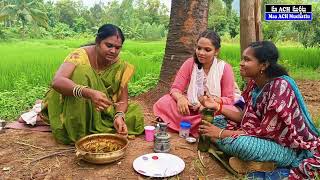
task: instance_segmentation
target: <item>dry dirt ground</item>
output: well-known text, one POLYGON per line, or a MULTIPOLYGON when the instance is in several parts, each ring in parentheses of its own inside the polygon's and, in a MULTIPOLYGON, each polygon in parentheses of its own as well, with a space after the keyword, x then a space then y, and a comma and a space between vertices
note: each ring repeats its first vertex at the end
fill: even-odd
MULTIPOLYGON (((58 155, 38 160, 42 157, 72 147, 58 144, 50 133, 45 133, 22 130, 8 130, 4 133, 0 135, 0 179, 94 179, 150 179, 150 178, 142 176, 135 172, 132 166, 133 160, 141 155, 153 152, 153 143, 145 142, 143 134, 130 141, 125 157, 114 163, 106 165, 94 165, 77 159, 74 152, 71 151, 58 155)), ((197 152, 197 144, 188 144, 176 134, 171 134, 171 153, 180 157, 185 161, 186 165, 184 171, 177 176, 169 178, 172 179, 204 179, 205 176, 208 180, 215 179, 234 179, 218 162, 213 159, 206 153, 201 153, 206 168, 203 168, 199 162, 197 152)), ((298 84, 304 96, 310 111, 314 119, 320 119, 320 81, 298 81, 298 84)), ((152 114, 152 104, 167 91, 163 83, 156 89, 154 89, 132 100, 141 104, 144 108, 146 124, 151 124, 155 117, 152 114)))

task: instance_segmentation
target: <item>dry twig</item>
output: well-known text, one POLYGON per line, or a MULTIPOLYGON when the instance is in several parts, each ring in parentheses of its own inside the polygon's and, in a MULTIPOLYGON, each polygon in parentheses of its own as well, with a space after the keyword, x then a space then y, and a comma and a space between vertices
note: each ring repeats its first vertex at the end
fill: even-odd
POLYGON ((196 151, 198 152, 198 157, 201 164, 205 169, 206 167, 202 159, 200 152, 200 150, 196 151))
POLYGON ((182 149, 186 149, 191 151, 194 152, 194 148, 193 150, 192 148, 180 145, 179 145, 175 147, 175 149, 179 148, 182 149))
POLYGON ((61 164, 57 156, 56 157, 57 164, 56 162, 55 167, 59 168, 61 164))
POLYGON ((199 170, 201 174, 203 176, 205 176, 205 173, 203 172, 202 165, 201 166, 198 159, 197 159, 193 161, 194 170, 196 171, 197 177, 199 177, 198 172, 199 170))
POLYGON ((80 167, 76 169, 80 170, 94 170, 96 168, 90 167, 80 167))
POLYGON ((27 146, 34 148, 39 149, 44 151, 45 149, 41 147, 36 146, 26 143, 17 141, 14 143, 27 146))
POLYGON ((60 148, 56 148, 54 149, 55 151, 66 150, 74 149, 74 147, 62 147, 60 148))
POLYGON ((70 149, 57 152, 52 153, 41 157, 34 160, 30 162, 30 164, 41 160, 52 156, 61 154, 67 152, 73 151, 76 149, 72 148, 74 149, 70 149))

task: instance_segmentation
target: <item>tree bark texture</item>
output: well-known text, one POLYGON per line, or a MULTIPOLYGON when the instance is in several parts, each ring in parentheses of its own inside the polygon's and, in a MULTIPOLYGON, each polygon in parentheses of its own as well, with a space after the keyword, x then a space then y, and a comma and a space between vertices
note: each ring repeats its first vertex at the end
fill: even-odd
POLYGON ((248 45, 252 42, 262 40, 262 35, 261 14, 261 0, 241 0, 240 3, 240 36, 241 54, 248 45))
POLYGON ((262 1, 260 0, 255 0, 255 25, 256 37, 256 41, 259 41, 263 40, 262 27, 261 13, 261 9, 262 1))

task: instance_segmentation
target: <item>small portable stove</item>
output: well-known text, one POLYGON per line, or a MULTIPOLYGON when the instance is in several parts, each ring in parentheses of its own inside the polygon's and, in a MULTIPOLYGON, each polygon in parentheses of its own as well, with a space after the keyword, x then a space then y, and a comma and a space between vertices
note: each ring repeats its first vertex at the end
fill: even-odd
POLYGON ((170 144, 169 139, 170 137, 166 130, 167 128, 167 123, 161 122, 157 124, 160 126, 159 127, 159 131, 155 134, 154 151, 154 152, 161 153, 166 153, 170 151, 170 144))

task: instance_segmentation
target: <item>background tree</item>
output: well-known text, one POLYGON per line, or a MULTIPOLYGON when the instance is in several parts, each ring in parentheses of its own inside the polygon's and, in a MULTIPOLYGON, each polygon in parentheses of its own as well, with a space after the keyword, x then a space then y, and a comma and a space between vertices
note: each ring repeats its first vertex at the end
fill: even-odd
POLYGON ((208 22, 208 28, 213 30, 217 32, 219 35, 223 35, 224 33, 228 31, 228 21, 226 17, 226 11, 222 1, 220 0, 211 0, 213 1, 209 1, 209 5, 208 22))
POLYGON ((226 12, 229 17, 231 15, 232 5, 233 0, 223 0, 224 4, 225 2, 226 8, 226 12))
POLYGON ((292 25, 295 31, 298 32, 298 41, 302 43, 305 48, 310 47, 320 47, 320 4, 318 3, 314 3, 312 4, 313 20, 311 21, 309 21, 293 22, 292 25))
MULTIPOLYGON (((10 20, 6 17, 4 17, 3 20, 3 27, 9 27, 10 25, 10 20)), ((3 8, 9 4, 9 1, 7 0, 3 0, 0 4, 0 12, 1 12, 3 8)))
POLYGON ((102 24, 107 23, 112 23, 122 27, 127 38, 132 39, 157 40, 164 38, 167 35, 169 18, 168 8, 158 0, 125 0, 121 1, 115 0, 105 4, 101 1, 91 7, 84 6, 81 0, 61 0, 57 1, 49 0, 4 0, 0 2, 0 11, 1 19, 0 28, 1 34, 0 39, 13 38, 17 37, 18 33, 30 38, 40 38, 44 37, 49 38, 60 38, 76 36, 84 36, 93 35, 102 24), (29 5, 33 9, 37 8, 42 11, 43 12, 39 17, 47 18, 47 23, 50 28, 45 29, 38 25, 42 21, 35 20, 25 21, 26 17, 20 20, 16 17, 22 18, 13 9, 20 9, 29 5), (17 6, 22 3, 26 3, 27 5, 17 6), (34 6, 34 4, 41 4, 41 9, 40 6, 34 6), (21 32, 22 26, 25 33, 21 32))
POLYGON ((62 1, 57 1, 56 5, 56 9, 58 10, 58 19, 60 23, 62 23, 66 24, 70 27, 73 28, 75 23, 75 19, 80 16, 78 9, 80 9, 80 7, 78 6, 82 5, 78 2, 77 2, 70 0, 60 0, 62 1))
POLYGON ((231 38, 232 38, 236 37, 239 33, 240 27, 240 18, 236 11, 232 10, 232 2, 234 1, 229 0, 225 1, 219 0, 210 0, 209 3, 208 27, 208 28, 213 30, 217 32, 220 36, 228 35, 229 34, 231 38))
POLYGON ((262 32, 261 25, 261 7, 261 0, 241 0, 240 3, 240 35, 241 55, 244 50, 250 43, 255 41, 262 40, 262 35, 261 30, 262 32))
POLYGON ((54 27, 59 21, 59 12, 57 8, 55 6, 54 2, 50 1, 48 1, 45 3, 47 18, 48 16, 48 24, 50 28, 54 27))
MULTIPOLYGON (((112 23, 122 27, 128 39, 155 40, 163 39, 167 36, 169 27, 169 11, 167 7, 158 0, 114 0, 104 3, 100 2, 90 7, 84 6, 81 0, 2 0, 0 3, 0 39, 21 38, 22 35, 25 38, 61 38, 77 36, 83 37, 92 36, 97 30, 99 26, 105 23, 112 23), (50 28, 42 28, 47 26, 50 28)), ((300 43, 306 47, 318 47, 319 27, 319 1, 309 0, 263 0, 261 8, 262 15, 262 27, 264 38, 276 42, 280 41, 285 42, 287 41, 300 43), (313 13, 314 19, 310 22, 302 21, 298 22, 286 21, 264 21, 264 12, 265 8, 264 4, 303 4, 306 3, 313 3, 313 13)), ((239 9, 235 5, 245 1, 235 0, 209 0, 208 24, 208 28, 214 30, 225 40, 239 41, 240 25, 239 9)), ((192 1, 188 0, 182 0, 180 8, 184 9, 192 1)), ((261 26, 261 23, 256 23, 254 28, 261 26)), ((246 25, 241 27, 246 29, 246 25)), ((252 11, 245 11, 249 13, 252 11)))
POLYGON ((298 40, 298 33, 293 27, 292 21, 264 21, 265 5, 266 4, 304 4, 304 0, 263 0, 262 3, 261 13, 262 17, 262 23, 264 39, 272 40, 274 42, 278 42, 279 40, 284 41, 294 41, 298 40))
POLYGON ((90 8, 90 14, 88 14, 86 18, 85 18, 92 30, 97 30, 99 26, 100 25, 104 23, 104 22, 107 18, 108 14, 106 14, 105 7, 105 5, 103 3, 99 2, 99 3, 94 5, 94 6, 90 8))
POLYGON ((21 35, 23 38, 26 31, 25 30, 27 23, 33 23, 39 26, 47 27, 48 25, 47 20, 48 22, 48 18, 45 12, 45 9, 43 5, 43 1, 29 0, 16 0, 8 2, 9 4, 5 5, 2 9, 0 13, 0 21, 6 19, 6 18, 11 19, 15 19, 20 25, 21 23, 21 35))
POLYGON ((180 1, 172 1, 171 10, 169 29, 168 35, 166 43, 165 54, 161 70, 160 76, 160 80, 166 82, 171 83, 178 69, 187 58, 193 56, 197 36, 203 31, 207 28, 208 14, 208 0, 204 0, 200 1, 196 0, 182 0, 180 1))

